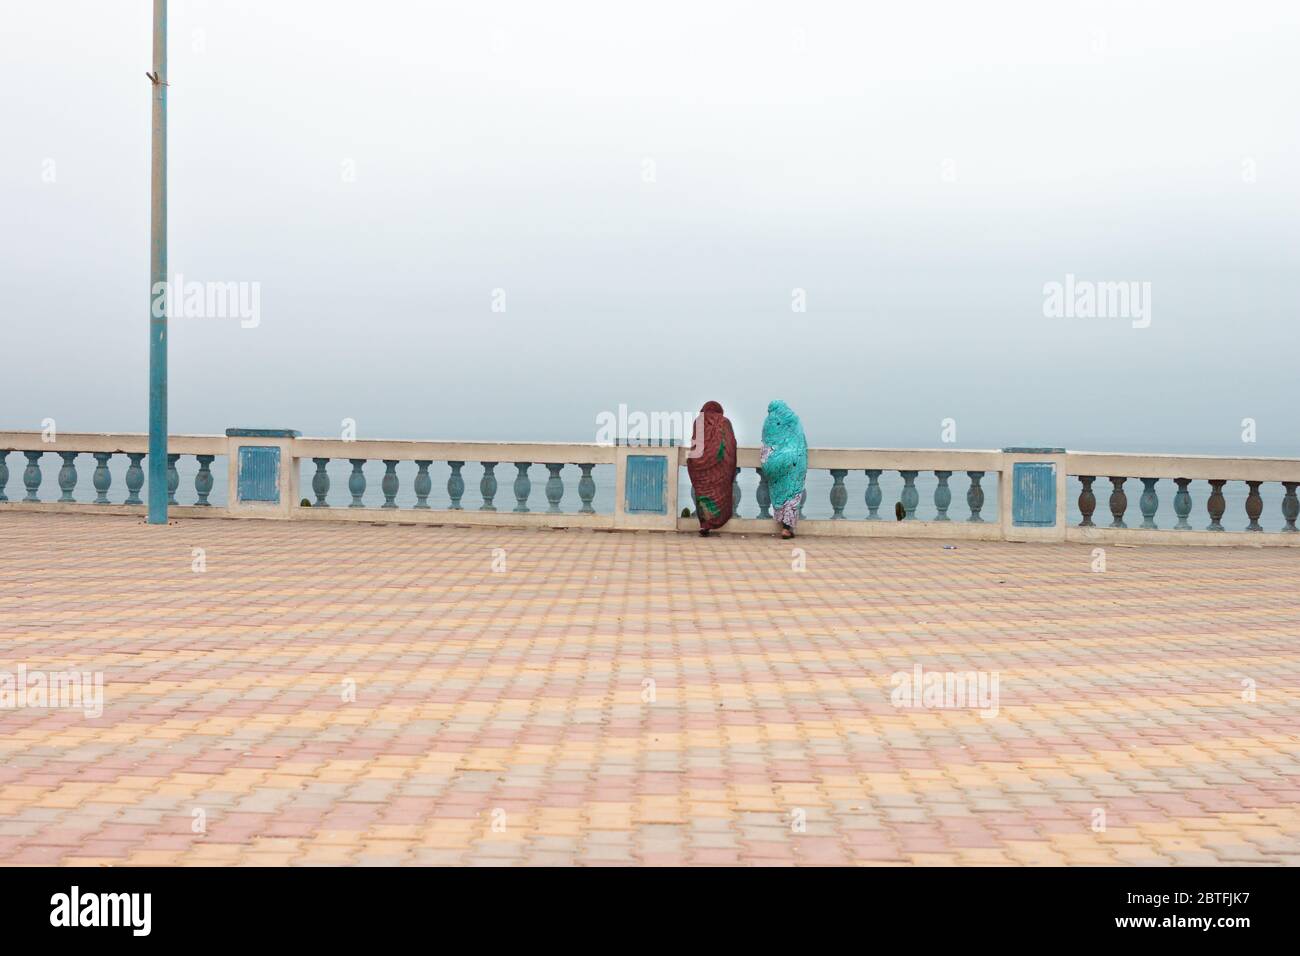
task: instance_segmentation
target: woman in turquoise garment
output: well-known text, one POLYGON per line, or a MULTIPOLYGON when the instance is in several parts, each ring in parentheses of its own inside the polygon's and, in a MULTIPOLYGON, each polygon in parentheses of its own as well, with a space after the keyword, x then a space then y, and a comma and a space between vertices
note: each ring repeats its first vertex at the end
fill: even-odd
POLYGON ((784 401, 774 400, 768 405, 768 413, 763 425, 760 464, 767 483, 774 517, 781 527, 781 538, 793 538, 801 506, 806 496, 805 483, 807 468, 807 444, 800 420, 784 401))

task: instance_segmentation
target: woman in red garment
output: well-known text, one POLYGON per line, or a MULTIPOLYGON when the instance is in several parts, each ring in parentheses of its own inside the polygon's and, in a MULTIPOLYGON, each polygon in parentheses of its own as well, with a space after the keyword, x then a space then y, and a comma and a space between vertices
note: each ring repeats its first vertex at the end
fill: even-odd
POLYGON ((733 505, 733 484, 736 474, 737 448, 731 423, 725 416, 721 405, 715 401, 709 401, 703 406, 694 426, 694 443, 687 461, 687 468, 695 496, 701 536, 707 536, 710 530, 721 527, 731 518, 733 505))

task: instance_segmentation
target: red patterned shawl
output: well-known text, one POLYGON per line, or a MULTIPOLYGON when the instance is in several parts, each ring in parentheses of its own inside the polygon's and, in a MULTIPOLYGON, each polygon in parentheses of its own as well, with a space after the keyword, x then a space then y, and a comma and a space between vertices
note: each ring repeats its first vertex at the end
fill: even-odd
POLYGON ((703 435, 701 446, 692 448, 692 452, 701 452, 695 457, 688 457, 687 469, 697 500, 697 515, 702 529, 715 529, 725 524, 732 517, 733 499, 733 484, 736 474, 737 448, 731 423, 724 415, 722 406, 713 400, 702 406, 700 417, 696 420, 694 437, 703 435))

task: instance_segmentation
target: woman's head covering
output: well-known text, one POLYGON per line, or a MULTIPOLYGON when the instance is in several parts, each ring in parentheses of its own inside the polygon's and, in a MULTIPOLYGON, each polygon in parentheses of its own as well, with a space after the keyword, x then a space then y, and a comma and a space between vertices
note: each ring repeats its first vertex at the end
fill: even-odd
POLYGON ((800 420, 794 411, 782 400, 774 400, 769 403, 767 417, 764 422, 762 435, 763 443, 777 448, 796 440, 803 444, 803 432, 800 420))
POLYGON ((724 414, 724 410, 720 403, 713 401, 708 401, 701 407, 701 413, 709 413, 724 414))

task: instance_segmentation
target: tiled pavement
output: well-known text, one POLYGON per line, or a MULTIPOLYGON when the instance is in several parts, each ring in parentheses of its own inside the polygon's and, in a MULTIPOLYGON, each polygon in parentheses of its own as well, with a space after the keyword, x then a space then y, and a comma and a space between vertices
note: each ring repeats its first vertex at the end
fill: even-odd
POLYGON ((206 520, 149 528, 133 517, 0 514, 0 670, 103 672, 105 707, 97 720, 70 709, 0 709, 0 862, 108 864, 565 864, 900 863, 1297 864, 1300 856, 1300 550, 1108 547, 1106 572, 1091 573, 1091 547, 909 541, 747 538, 206 520), (998 712, 893 706, 891 674, 934 671, 998 673, 998 712), (792 571, 792 544, 806 551, 806 571, 792 571), (194 548, 204 548, 205 572, 194 572, 194 548))

